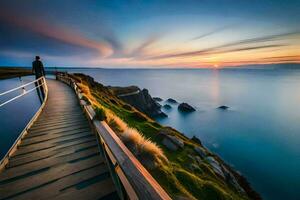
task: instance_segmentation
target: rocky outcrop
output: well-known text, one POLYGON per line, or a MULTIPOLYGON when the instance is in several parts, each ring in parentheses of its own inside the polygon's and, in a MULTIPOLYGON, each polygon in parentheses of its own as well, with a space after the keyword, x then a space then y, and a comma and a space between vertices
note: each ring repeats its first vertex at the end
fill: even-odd
POLYGON ((172 106, 168 104, 166 104, 162 107, 168 110, 172 108, 172 106))
MULTIPOLYGON (((119 86, 118 91, 118 97, 120 98, 127 103, 131 105, 140 111, 150 116, 151 117, 167 117, 167 115, 165 113, 161 111, 161 105, 152 98, 147 89, 140 90, 140 89, 136 87, 137 88, 136 91, 130 91, 130 93, 122 93, 122 91, 119 86)), ((128 91, 129 90, 125 91, 128 92, 128 91)))
POLYGON ((199 147, 195 147, 194 149, 198 154, 199 155, 203 158, 205 158, 207 154, 205 150, 203 148, 199 147))
POLYGON ((198 144, 202 146, 202 142, 201 141, 198 137, 194 136, 190 139, 193 141, 198 144))
POLYGON ((159 102, 163 101, 163 99, 159 97, 153 97, 154 100, 159 102))
POLYGON ((222 168, 219 162, 214 158, 210 156, 206 158, 207 162, 211 165, 214 172, 219 175, 224 179, 225 179, 225 176, 222 170, 222 168))
POLYGON ((184 146, 184 142, 180 139, 175 136, 167 135, 165 135, 164 139, 162 141, 163 145, 164 145, 170 150, 175 151, 179 149, 179 148, 183 148, 184 146))
POLYGON ((221 106, 219 106, 218 109, 226 110, 230 107, 223 105, 221 106))
POLYGON ((169 98, 168 97, 167 102, 172 103, 177 103, 177 101, 175 99, 169 98))
POLYGON ((188 104, 186 103, 181 103, 180 105, 179 103, 178 109, 179 111, 186 112, 194 112, 195 110, 195 108, 194 108, 188 104))

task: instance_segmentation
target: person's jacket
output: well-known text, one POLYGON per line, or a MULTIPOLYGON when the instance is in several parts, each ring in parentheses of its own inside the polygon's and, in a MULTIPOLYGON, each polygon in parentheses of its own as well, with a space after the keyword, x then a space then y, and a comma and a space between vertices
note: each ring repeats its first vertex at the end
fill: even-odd
POLYGON ((35 74, 37 78, 38 77, 45 76, 45 72, 44 70, 43 63, 41 61, 37 60, 35 60, 32 64, 32 70, 35 74))

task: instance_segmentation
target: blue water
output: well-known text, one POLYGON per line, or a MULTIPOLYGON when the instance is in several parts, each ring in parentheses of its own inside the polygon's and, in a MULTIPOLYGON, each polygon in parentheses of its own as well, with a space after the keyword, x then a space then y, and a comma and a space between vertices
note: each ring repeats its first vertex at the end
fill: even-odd
MULTIPOLYGON (((0 161, 14 143, 17 138, 22 131, 41 105, 40 101, 37 95, 36 90, 25 95, 18 99, 7 104, 0 108, 0 161)), ((26 83, 31 82, 35 78, 32 76, 27 76, 22 78, 22 82, 20 82, 19 78, 15 78, 3 80, 0 80, 0 93, 1 93, 19 86, 26 83)), ((9 99, 22 93, 22 89, 20 89, 14 92, 13 92, 8 95, 0 96, 0 101, 1 103, 9 99)), ((29 89, 33 87, 28 87, 25 89, 29 89)))
POLYGON ((300 70, 276 69, 237 69, 215 70, 200 69, 194 70, 139 70, 77 69, 69 72, 81 72, 91 75, 98 81, 106 85, 117 85, 121 86, 136 85, 140 87, 149 89, 151 95, 160 97, 164 99, 171 97, 180 102, 187 102, 198 109, 194 113, 183 115, 178 112, 175 104, 170 111, 165 111, 169 117, 165 119, 157 119, 160 123, 171 126, 190 136, 197 135, 209 149, 219 155, 247 178, 253 187, 267 200, 295 200, 300 198, 300 89, 300 70), (226 111, 215 109, 221 105, 226 105, 231 108, 226 111))

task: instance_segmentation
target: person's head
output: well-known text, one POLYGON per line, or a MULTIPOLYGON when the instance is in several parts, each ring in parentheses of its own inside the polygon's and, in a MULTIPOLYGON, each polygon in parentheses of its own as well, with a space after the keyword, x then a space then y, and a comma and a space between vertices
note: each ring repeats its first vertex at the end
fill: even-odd
POLYGON ((40 58, 41 57, 37 56, 36 55, 35 60, 40 60, 40 58))

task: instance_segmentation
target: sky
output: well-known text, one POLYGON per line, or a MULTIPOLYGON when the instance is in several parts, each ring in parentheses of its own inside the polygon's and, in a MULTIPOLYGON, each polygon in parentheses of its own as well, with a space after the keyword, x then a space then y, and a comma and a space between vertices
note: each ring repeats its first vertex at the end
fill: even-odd
POLYGON ((0 66, 30 66, 35 55, 40 55, 45 66, 52 67, 96 67, 119 68, 188 68, 242 66, 253 64, 286 63, 300 63, 300 0, 121 0, 23 0, 0 0, 0 66))

